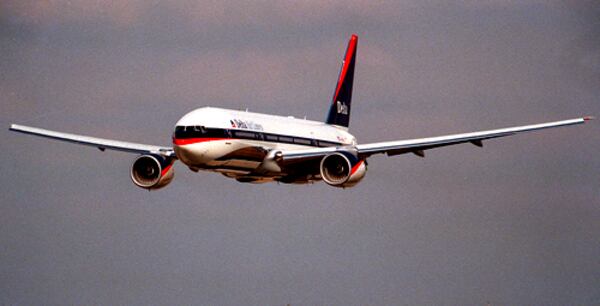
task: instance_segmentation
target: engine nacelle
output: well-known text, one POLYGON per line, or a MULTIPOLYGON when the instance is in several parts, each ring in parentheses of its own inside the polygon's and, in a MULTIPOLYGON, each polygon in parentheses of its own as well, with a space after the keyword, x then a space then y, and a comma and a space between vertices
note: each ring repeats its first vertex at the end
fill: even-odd
POLYGON ((171 182, 174 176, 173 164, 175 160, 171 158, 166 158, 159 155, 141 155, 134 162, 131 169, 131 178, 134 184, 142 188, 150 190, 162 188, 171 182))
POLYGON ((335 187, 347 188, 356 185, 365 176, 367 168, 365 160, 358 160, 352 156, 348 157, 344 154, 340 153, 333 153, 326 156, 321 160, 320 167, 320 173, 323 180, 328 184, 335 187))

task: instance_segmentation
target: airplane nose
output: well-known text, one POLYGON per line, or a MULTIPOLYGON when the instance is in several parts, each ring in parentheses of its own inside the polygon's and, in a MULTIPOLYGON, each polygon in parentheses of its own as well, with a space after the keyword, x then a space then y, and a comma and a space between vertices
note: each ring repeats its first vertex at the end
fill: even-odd
POLYGON ((189 165, 193 163, 194 155, 192 151, 188 146, 184 145, 174 145, 174 150, 177 157, 177 158, 185 164, 189 165))
POLYGON ((174 149, 176 155, 180 161, 189 166, 203 164, 205 161, 205 157, 206 149, 193 144, 191 145, 174 145, 173 149, 174 149))

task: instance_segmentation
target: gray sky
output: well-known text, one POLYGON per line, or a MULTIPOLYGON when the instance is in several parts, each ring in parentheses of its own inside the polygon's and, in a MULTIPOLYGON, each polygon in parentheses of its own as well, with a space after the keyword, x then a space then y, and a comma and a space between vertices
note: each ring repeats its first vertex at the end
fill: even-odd
POLYGON ((177 164, 175 181, 164 190, 149 192, 135 187, 129 180, 129 168, 135 156, 54 142, 8 132, 8 125, 13 122, 63 131, 161 145, 169 144, 173 125, 186 112, 205 105, 324 119, 347 41, 352 32, 359 35, 351 131, 363 142, 430 136, 600 114, 600 4, 596 1, 447 1, 291 2, 113 1, 113 5, 97 1, 0 1, 0 151, 0 304, 403 305, 587 305, 600 304, 600 122, 489 141, 481 149, 468 144, 428 151, 425 160, 412 155, 371 157, 366 178, 355 189, 339 190, 322 183, 304 186, 241 184, 213 173, 193 173, 177 164))

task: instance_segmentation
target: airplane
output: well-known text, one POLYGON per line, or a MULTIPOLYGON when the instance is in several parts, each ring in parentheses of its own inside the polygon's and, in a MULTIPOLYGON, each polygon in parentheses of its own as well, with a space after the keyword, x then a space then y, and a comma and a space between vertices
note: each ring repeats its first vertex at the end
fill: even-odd
POLYGON ((173 164, 179 160, 194 172, 202 170, 220 173, 239 182, 254 183, 274 182, 304 184, 323 180, 329 186, 345 188, 354 186, 364 178, 367 170, 367 158, 375 154, 385 154, 392 156, 411 153, 424 158, 426 150, 468 142, 482 148, 483 141, 512 135, 523 132, 580 124, 592 119, 591 116, 559 121, 474 132, 424 138, 359 144, 354 136, 348 132, 351 111, 352 91, 357 50, 358 36, 352 35, 348 44, 326 120, 322 122, 296 118, 210 107, 198 108, 184 115, 175 125, 171 146, 166 147, 113 140, 60 132, 14 124, 10 125, 10 130, 57 140, 96 147, 102 151, 107 149, 139 154, 132 165, 129 175, 136 186, 150 190, 166 187, 174 178, 173 164))

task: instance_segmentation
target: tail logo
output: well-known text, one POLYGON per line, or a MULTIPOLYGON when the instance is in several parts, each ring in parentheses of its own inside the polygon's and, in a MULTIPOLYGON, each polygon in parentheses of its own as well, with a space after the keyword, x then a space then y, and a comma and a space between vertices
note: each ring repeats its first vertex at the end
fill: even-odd
POLYGON ((348 106, 342 102, 341 101, 337 101, 336 103, 337 109, 337 113, 339 114, 348 115, 348 106))

